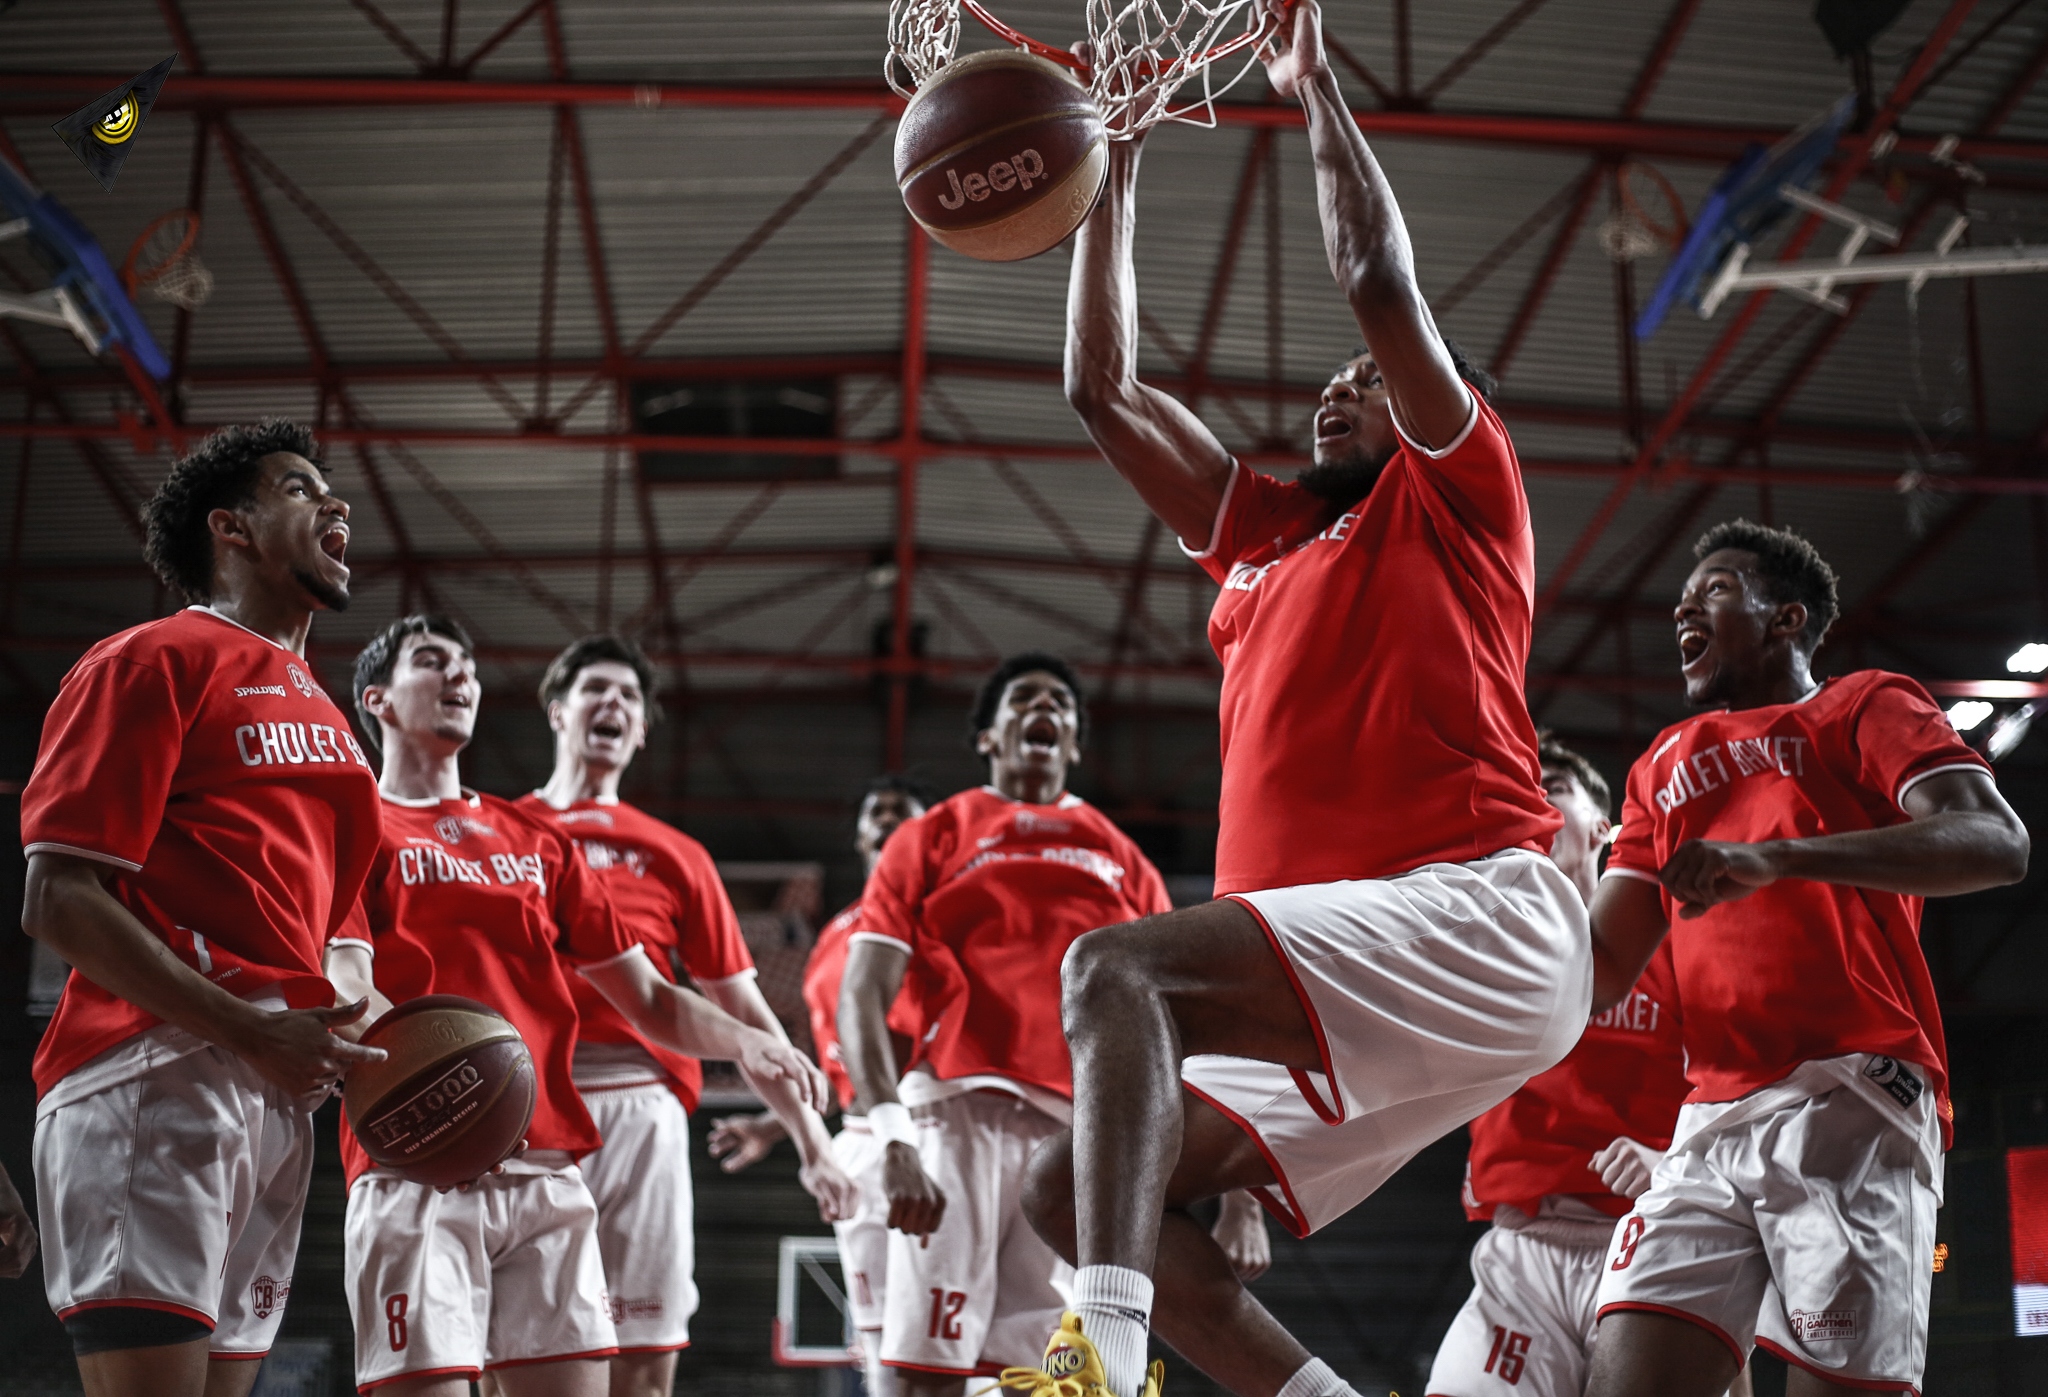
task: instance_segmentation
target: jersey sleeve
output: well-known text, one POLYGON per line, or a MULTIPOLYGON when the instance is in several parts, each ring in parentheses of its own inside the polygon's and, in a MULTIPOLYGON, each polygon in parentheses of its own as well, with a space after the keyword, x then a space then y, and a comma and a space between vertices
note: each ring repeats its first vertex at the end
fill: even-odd
POLYGON ((712 858, 693 841, 680 850, 676 883, 673 889, 678 908, 678 939, 680 960, 688 974, 701 984, 753 974, 756 969, 736 914, 712 858))
POLYGON ((1199 551, 1184 539, 1180 547, 1219 583, 1226 579, 1236 562, 1249 552, 1278 538, 1299 535, 1306 526, 1319 523, 1328 506, 1297 485, 1282 482, 1235 462, 1210 535, 1199 551))
POLYGON ((44 852, 75 855, 139 872, 158 832, 180 760, 191 716, 168 674, 117 654, 83 664, 69 673, 45 718, 37 763, 22 794, 21 829, 25 854, 44 852))
POLYGON ((1464 429, 1441 449, 1426 449, 1411 439, 1396 418, 1395 425, 1420 468, 1420 475, 1431 481, 1466 524, 1499 536, 1512 535, 1528 525, 1529 512, 1519 461, 1505 427, 1489 405, 1468 387, 1473 411, 1464 429))
POLYGON ((579 845, 556 830, 545 828, 555 844, 557 869, 552 907, 562 949, 578 961, 605 962, 640 947, 640 942, 629 931, 604 880, 590 869, 579 845))
POLYGON ((351 904, 348 912, 329 935, 328 946, 345 945, 359 946, 374 953, 374 948, 365 898, 369 890, 366 885, 363 891, 351 904))
POLYGON ((905 824, 886 842, 874 871, 862 892, 860 923, 848 939, 855 942, 877 941, 897 946, 907 954, 914 951, 921 910, 927 888, 925 872, 931 815, 924 815, 905 824))
POLYGON ((1653 808, 1650 798, 1651 768, 1647 753, 1632 766, 1626 783, 1621 822, 1602 877, 1625 876, 1658 884, 1662 860, 1657 856, 1653 808))
POLYGON ((1988 763, 1964 743, 1937 704, 1919 683, 1900 675, 1885 675, 1859 705, 1855 729, 1855 749, 1861 762, 1861 783, 1893 804, 1900 806, 1907 792, 1920 781, 1941 772, 1963 769, 1990 772, 1988 763))

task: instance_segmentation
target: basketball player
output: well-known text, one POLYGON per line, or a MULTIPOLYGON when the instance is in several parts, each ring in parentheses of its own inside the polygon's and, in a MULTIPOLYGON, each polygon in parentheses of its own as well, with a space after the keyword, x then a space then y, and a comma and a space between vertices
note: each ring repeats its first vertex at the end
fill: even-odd
POLYGON ((1045 1329, 1058 1320, 1065 1267, 1021 1215, 1021 1196, 1030 1153, 1070 1116, 1070 1068, 1058 1018, 1060 961, 1077 938, 1094 928, 1169 908, 1162 878, 1129 838, 1065 786, 1088 733, 1079 679, 1057 656, 1029 652, 1003 661, 978 692, 970 724, 975 748, 988 762, 989 784, 953 795, 890 838, 863 893, 860 928, 852 930, 838 1014, 845 1067, 873 1137, 880 1142, 890 1238, 880 1354, 910 1395, 957 1397, 965 1379, 1035 1357, 1045 1329), (902 1078, 887 1016, 908 976, 927 1027, 902 1078))
POLYGON ((329 948, 329 970, 336 983, 398 1005, 425 994, 458 994, 485 1002, 516 1024, 534 1060, 537 1100, 524 1152, 460 1192, 440 1192, 373 1165, 349 1128, 341 1140, 349 1181, 345 1256, 359 1391, 389 1386, 398 1397, 460 1397, 486 1373, 500 1397, 603 1397, 617 1344, 598 1239, 596 1206, 575 1164, 601 1141, 571 1077, 577 1018, 563 957, 569 957, 641 1034, 676 1052, 733 1058, 760 1080, 787 1079, 809 1100, 823 1101, 823 1077, 780 1038, 740 1021, 656 973, 606 889, 565 833, 509 802, 462 788, 458 757, 472 736, 481 693, 467 635, 447 618, 412 616, 391 623, 359 655, 353 678, 358 710, 383 753, 384 838, 356 919, 329 948))
POLYGON ((1475 374, 1444 343, 1418 290, 1401 212, 1328 67, 1315 0, 1272 4, 1281 33, 1266 53, 1270 81, 1305 108, 1328 258, 1368 346, 1330 381, 1317 416, 1314 464, 1289 484, 1240 467, 1191 411, 1135 378, 1136 307, 1130 252, 1137 145, 1113 143, 1107 191, 1078 236, 1069 301, 1067 391, 1096 444, 1221 586, 1210 634, 1224 664, 1217 901, 1083 938, 1065 962, 1064 1020, 1075 1071, 1074 1128, 1037 1159, 1032 1220, 1077 1262, 1072 1320, 1049 1344, 1044 1370, 1126 1397, 1146 1391, 1147 1323, 1218 1382, 1254 1397, 1322 1397, 1349 1389, 1257 1306, 1185 1205, 1236 1187, 1279 1189, 1297 1223, 1312 1228, 1349 1209, 1424 1145, 1496 1104, 1569 1051, 1588 1019, 1592 973, 1582 900, 1546 853, 1561 819, 1545 798, 1522 683, 1530 643, 1534 561, 1529 512, 1514 451, 1475 374))
POLYGON ((38 1234, 21 1198, 4 1166, 0 1166, 0 1278, 19 1279, 35 1256, 39 1243, 38 1234))
MULTIPOLYGON (((1581 1397, 1596 1323, 1594 1296, 1616 1220, 1648 1182, 1649 1169, 1668 1146, 1680 1103, 1687 1093, 1668 949, 1660 951, 1623 1002, 1594 1017, 1578 1045, 1560 1064, 1535 1077, 1505 1101, 1473 1121, 1464 1200, 1469 1217, 1493 1222, 1471 1254, 1474 1288, 1439 1348, 1425 1391, 1433 1397, 1581 1397)), ((1611 826, 1612 797, 1605 781, 1587 759, 1546 737, 1539 746, 1546 795, 1564 819, 1551 856, 1586 901, 1592 900, 1611 826)))
POLYGON ((1835 575, 1808 541, 1789 532, 1735 520, 1707 531, 1674 615, 1688 703, 1711 711, 1666 729, 1629 772, 1622 831, 1593 905, 1598 1006, 1617 1002, 1669 931, 1691 1093, 1677 1120, 1673 1145, 1613 1237, 1598 1294, 1600 1325, 1587 1390, 1596 1397, 1681 1397, 1721 1392, 1756 1342, 1792 1365, 1787 1393, 1916 1390, 1925 1363, 1935 1223, 1951 1121, 1941 1020, 1918 936, 1922 900, 2015 882, 2026 874, 2030 839, 1988 772, 1916 682, 1873 669, 1816 682, 1809 662, 1837 613, 1835 575))
MULTIPOLYGON (((591 869, 607 884, 628 931, 664 980, 677 960, 703 995, 734 1018, 785 1041, 787 1036, 757 987, 754 964, 712 859, 698 841, 618 798, 619 782, 645 742, 654 702, 654 669, 638 647, 616 636, 593 634, 570 645, 551 662, 539 686, 540 703, 555 734, 555 764, 548 785, 518 801, 522 810, 574 839, 591 869)), ((574 1072, 577 1087, 605 1143, 579 1164, 599 1211, 598 1236, 620 1352, 611 1362, 610 1397, 667 1397, 697 1303, 687 1114, 701 1093, 702 1069, 696 1060, 644 1039, 591 979, 570 976, 578 1017, 574 1072)), ((849 1207, 851 1187, 830 1164, 830 1142, 821 1121, 786 1084, 749 1081, 759 1095, 796 1119, 804 1182, 830 1212, 849 1207)))
POLYGON ((278 419, 219 431, 173 466, 146 509, 145 558, 192 606, 96 644, 66 676, 44 724, 37 763, 22 796, 21 829, 28 861, 22 927, 74 967, 36 1056, 35 1160, 48 1299, 69 1332, 88 1397, 242 1397, 282 1322, 313 1157, 312 1111, 354 1062, 382 1058, 333 1032, 362 1014, 321 977, 321 947, 350 911, 379 843, 375 776, 303 655, 313 613, 349 604, 348 505, 330 492, 309 431, 278 419))

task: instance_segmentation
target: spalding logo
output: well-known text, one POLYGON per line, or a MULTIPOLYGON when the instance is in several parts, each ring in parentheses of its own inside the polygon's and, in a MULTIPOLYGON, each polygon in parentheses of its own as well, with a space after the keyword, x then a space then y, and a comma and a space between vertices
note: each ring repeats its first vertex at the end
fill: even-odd
POLYGON ((1045 173, 1042 157, 1035 149, 1026 149, 1009 159, 996 161, 986 173, 969 173, 964 178, 949 167, 946 172, 952 193, 951 197, 943 193, 938 196, 939 205, 948 210, 959 210, 968 201, 980 202, 988 198, 992 192, 1007 192, 1013 188, 1032 189, 1033 181, 1044 179, 1045 173))

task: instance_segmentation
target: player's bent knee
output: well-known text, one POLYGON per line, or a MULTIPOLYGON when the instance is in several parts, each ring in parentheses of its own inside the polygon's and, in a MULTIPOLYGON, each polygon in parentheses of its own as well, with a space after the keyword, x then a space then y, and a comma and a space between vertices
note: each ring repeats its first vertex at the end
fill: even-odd
POLYGON ((1087 1016, 1097 1008, 1129 1003, 1128 996, 1139 988, 1143 967, 1143 942, 1126 934, 1123 926, 1094 930, 1076 939, 1067 952, 1061 965, 1062 1015, 1070 1038, 1077 1029, 1085 1030, 1087 1016))
POLYGON ((1041 1143, 1027 1165, 1021 1206, 1034 1231, 1062 1257, 1072 1263, 1076 1248, 1075 1239, 1074 1180, 1071 1132, 1062 1131, 1041 1143))

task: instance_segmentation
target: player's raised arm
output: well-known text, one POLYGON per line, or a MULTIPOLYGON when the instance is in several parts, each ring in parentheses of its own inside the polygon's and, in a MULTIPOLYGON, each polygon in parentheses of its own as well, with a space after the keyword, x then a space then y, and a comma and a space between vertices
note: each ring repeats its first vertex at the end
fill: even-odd
POLYGON ((1134 221, 1134 195, 1141 140, 1111 143, 1109 173, 1100 203, 1079 230, 1071 269, 1064 369, 1066 396, 1106 459, 1134 486, 1149 508, 1183 540, 1196 547, 1209 538, 1233 468, 1232 458, 1192 410, 1165 393, 1141 383, 1136 376, 1137 304, 1131 250, 1134 221))
POLYGON ((1473 410, 1471 397, 1455 367, 1416 282, 1411 245, 1395 196, 1348 107, 1327 61, 1317 0, 1264 0, 1280 24, 1280 33, 1265 56, 1269 78, 1279 95, 1297 97, 1305 111, 1317 183, 1320 217, 1330 266, 1384 380, 1398 425, 1422 446, 1443 449, 1464 429, 1473 410))

